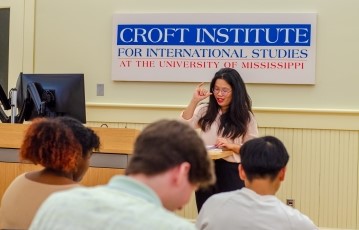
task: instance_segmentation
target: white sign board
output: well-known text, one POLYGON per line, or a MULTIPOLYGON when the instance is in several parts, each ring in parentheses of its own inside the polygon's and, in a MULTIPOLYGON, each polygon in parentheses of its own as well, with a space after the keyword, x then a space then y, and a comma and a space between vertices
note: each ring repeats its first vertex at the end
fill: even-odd
POLYGON ((236 68, 246 83, 311 84, 315 84, 316 36, 316 13, 256 13, 170 14, 114 14, 113 20, 112 69, 112 79, 119 81, 152 81, 175 82, 210 82, 215 72, 224 67, 236 68))

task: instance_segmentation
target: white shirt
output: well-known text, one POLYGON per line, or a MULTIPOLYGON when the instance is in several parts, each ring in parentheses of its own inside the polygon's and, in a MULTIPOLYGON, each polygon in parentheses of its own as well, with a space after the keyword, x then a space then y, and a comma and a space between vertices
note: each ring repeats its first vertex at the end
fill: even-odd
POLYGON ((309 230, 318 229, 308 217, 292 207, 286 205, 273 195, 268 195, 262 196, 247 188, 243 188, 239 190, 217 194, 210 197, 204 204, 200 212, 196 222, 196 227, 201 230, 216 230, 220 229, 231 230, 244 229, 267 230, 309 230))

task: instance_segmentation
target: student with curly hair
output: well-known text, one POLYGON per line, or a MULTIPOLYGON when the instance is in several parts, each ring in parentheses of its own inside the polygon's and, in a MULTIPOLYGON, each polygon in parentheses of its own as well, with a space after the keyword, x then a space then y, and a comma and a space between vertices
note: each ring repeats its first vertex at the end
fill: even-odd
POLYGON ((92 129, 85 127, 82 123, 75 119, 68 117, 60 117, 56 118, 39 118, 33 121, 27 130, 20 151, 20 156, 21 160, 45 167, 38 171, 33 171, 20 175, 9 185, 2 198, 0 210, 0 229, 28 229, 37 210, 44 200, 51 194, 58 191, 80 186, 78 183, 83 177, 89 166, 89 160, 94 149, 98 149, 100 144, 99 138, 92 129))

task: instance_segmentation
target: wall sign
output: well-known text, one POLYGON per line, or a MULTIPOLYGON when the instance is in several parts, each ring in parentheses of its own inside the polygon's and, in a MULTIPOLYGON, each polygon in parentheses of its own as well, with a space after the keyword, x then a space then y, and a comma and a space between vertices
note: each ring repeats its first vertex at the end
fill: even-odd
POLYGON ((246 83, 311 84, 315 84, 316 34, 316 13, 234 13, 192 14, 113 14, 112 74, 112 79, 120 81, 152 81, 175 82, 209 82, 217 70, 224 67, 230 67, 238 70, 246 83))

